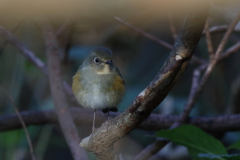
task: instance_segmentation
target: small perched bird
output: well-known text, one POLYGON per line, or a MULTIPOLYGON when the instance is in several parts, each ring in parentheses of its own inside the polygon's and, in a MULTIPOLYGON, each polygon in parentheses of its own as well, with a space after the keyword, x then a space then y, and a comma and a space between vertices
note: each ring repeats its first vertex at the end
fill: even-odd
POLYGON ((97 48, 92 50, 86 58, 83 63, 79 68, 73 79, 72 89, 75 96, 78 102, 82 107, 87 108, 94 109, 93 130, 95 129, 94 122, 95 124, 95 114, 96 110, 101 110, 109 115, 109 111, 118 112, 117 105, 121 100, 124 94, 124 81, 117 67, 113 64, 112 59, 112 53, 110 49, 102 47, 97 48))

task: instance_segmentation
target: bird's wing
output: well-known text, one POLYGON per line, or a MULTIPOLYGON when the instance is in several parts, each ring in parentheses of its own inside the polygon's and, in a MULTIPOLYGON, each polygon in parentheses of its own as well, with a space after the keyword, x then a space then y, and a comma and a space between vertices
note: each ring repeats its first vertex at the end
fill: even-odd
POLYGON ((78 69, 81 70, 83 67, 83 65, 80 65, 78 69))
POLYGON ((122 76, 118 68, 116 66, 115 68, 115 73, 120 76, 121 80, 122 78, 122 83, 125 84, 125 81, 124 81, 122 76))

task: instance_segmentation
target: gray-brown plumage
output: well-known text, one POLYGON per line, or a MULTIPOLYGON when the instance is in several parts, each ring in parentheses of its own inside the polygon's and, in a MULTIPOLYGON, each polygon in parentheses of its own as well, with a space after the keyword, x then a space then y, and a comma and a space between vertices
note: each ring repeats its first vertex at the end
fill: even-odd
MULTIPOLYGON (((79 69, 73 78, 73 82, 72 86, 73 92, 79 104, 81 104, 84 108, 88 108, 93 109, 96 111, 97 109, 101 110, 105 113, 112 111, 116 112, 118 111, 116 107, 121 100, 124 93, 124 81, 117 67, 113 64, 112 59, 112 54, 111 50, 103 47, 99 47, 91 51, 90 53, 79 68, 79 69)), ((95 118, 95 111, 94 116, 95 118)))

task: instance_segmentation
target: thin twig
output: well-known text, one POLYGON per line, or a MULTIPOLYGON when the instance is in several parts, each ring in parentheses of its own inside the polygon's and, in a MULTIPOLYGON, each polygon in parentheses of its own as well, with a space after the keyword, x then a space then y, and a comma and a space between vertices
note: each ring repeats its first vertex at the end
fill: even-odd
POLYGON ((228 57, 233 53, 237 52, 240 48, 240 42, 237 42, 237 43, 233 45, 233 46, 229 48, 221 54, 221 55, 218 60, 218 62, 219 62, 228 57))
MULTIPOLYGON (((197 94, 200 81, 198 80, 200 80, 201 72, 205 70, 207 66, 206 62, 205 64, 203 64, 195 69, 193 73, 192 83, 189 96, 187 105, 184 107, 184 111, 182 112, 185 112, 185 109, 189 109, 188 108, 187 106, 195 102, 197 97, 198 96, 194 96, 197 94)), ((179 121, 174 123, 171 127, 171 129, 178 127, 183 123, 186 121, 180 121, 181 119, 179 121)))
POLYGON ((43 24, 42 27, 43 32, 43 36, 45 40, 47 51, 46 55, 47 54, 49 70, 49 77, 51 92, 53 98, 54 104, 59 122, 69 147, 72 153, 73 158, 76 160, 88 159, 86 154, 84 150, 82 150, 84 149, 79 147, 80 139, 78 135, 77 129, 69 111, 66 97, 63 90, 63 81, 61 75, 59 52, 58 42, 57 41, 55 33, 51 25, 47 24, 43 24))
POLYGON ((214 58, 214 54, 212 42, 211 37, 209 30, 209 24, 207 20, 205 25, 206 39, 207 45, 209 57, 210 61, 211 60, 214 58))
MULTIPOLYGON (((46 76, 48 76, 48 69, 44 63, 37 57, 35 55, 29 48, 16 38, 13 34, 6 30, 1 26, 0 27, 0 36, 4 37, 6 40, 18 49, 20 53, 24 56, 34 65, 46 76)), ((64 89, 68 91, 69 92, 67 92, 69 96, 73 97, 73 95, 71 87, 65 81, 64 88, 64 89)), ((74 100, 76 101, 75 98, 74 100)))
POLYGON ((172 49, 173 45, 170 44, 160 39, 156 38, 157 37, 150 35, 152 34, 147 33, 140 29, 134 26, 118 17, 114 17, 116 20, 125 25, 136 32, 149 39, 155 42, 156 42, 161 45, 169 49, 172 49))
MULTIPOLYGON (((209 31, 211 33, 215 33, 224 32, 228 29, 228 25, 222 25, 220 26, 215 26, 210 28, 209 31)), ((206 33, 206 31, 203 31, 202 35, 205 35, 206 33)))
MULTIPOLYGON (((142 30, 134 26, 129 23, 118 17, 114 17, 115 19, 128 27, 134 31, 149 39, 150 40, 151 40, 161 45, 166 48, 171 50, 173 47, 174 46, 170 44, 150 34, 145 32, 142 30)), ((201 63, 201 64, 205 62, 205 60, 201 58, 194 55, 191 57, 194 58, 195 61, 192 62, 200 63, 201 63)))
POLYGON ((47 75, 47 71, 46 67, 42 61, 33 54, 33 52, 32 52, 21 42, 11 33, 6 30, 1 26, 0 27, 0 36, 4 37, 7 41, 14 45, 20 52, 21 53, 31 62, 37 66, 44 75, 47 75))
MULTIPOLYGON (((0 56, 1 56, 5 49, 8 44, 8 40, 5 39, 1 45, 0 46, 0 56)), ((21 24, 21 22, 17 24, 11 31, 11 33, 15 33, 17 31, 21 24)))
POLYGON ((0 88, 2 88, 2 89, 8 97, 11 102, 18 117, 18 118, 20 121, 25 133, 29 146, 32 159, 33 160, 35 160, 35 156, 34 155, 32 143, 27 129, 25 124, 20 113, 19 112, 17 106, 14 101, 12 97, 5 89, 2 85, 0 81, 0 88))

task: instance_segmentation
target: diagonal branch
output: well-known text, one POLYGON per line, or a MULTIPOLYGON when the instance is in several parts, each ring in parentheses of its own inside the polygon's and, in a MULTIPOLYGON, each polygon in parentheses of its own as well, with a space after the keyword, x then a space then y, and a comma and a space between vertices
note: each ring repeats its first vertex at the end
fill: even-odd
POLYGON ((225 59, 226 58, 227 58, 233 53, 237 52, 240 48, 240 42, 237 42, 237 43, 233 45, 233 46, 229 48, 221 54, 221 55, 218 60, 218 63, 225 59))
MULTIPOLYGON (((16 38, 13 34, 6 30, 1 26, 0 27, 0 36, 1 36, 7 40, 10 43, 18 49, 20 53, 24 56, 34 65, 46 76, 48 76, 48 69, 44 63, 37 57, 35 55, 29 48, 16 38)), ((64 89, 69 96, 73 96, 73 94, 70 86, 65 82, 63 83, 64 89)))
POLYGON ((58 44, 56 38, 55 33, 51 26, 47 24, 42 26, 43 34, 45 40, 47 51, 46 55, 47 54, 49 70, 49 77, 51 92, 56 110, 57 115, 60 125, 65 137, 73 156, 74 160, 88 159, 86 154, 84 150, 81 148, 79 148, 79 144, 80 140, 76 127, 69 111, 67 102, 66 97, 63 90, 63 82, 61 74, 59 52, 58 44))
POLYGON ((5 39, 16 47, 20 52, 21 53, 31 62, 36 65, 36 67, 40 69, 41 72, 45 75, 47 75, 47 71, 46 67, 43 62, 34 55, 33 52, 32 52, 21 42, 11 33, 7 31, 1 26, 0 27, 0 35, 5 38, 5 39))
POLYGON ((151 83, 138 95, 130 106, 121 114, 113 119, 106 122, 99 128, 94 131, 90 136, 82 140, 81 145, 83 147, 87 150, 92 152, 96 155, 99 160, 112 159, 116 159, 116 156, 114 152, 113 144, 118 140, 133 130, 147 118, 155 108, 159 105, 169 92, 184 70, 190 59, 197 45, 202 33, 207 16, 208 12, 208 8, 206 4, 204 4, 204 10, 198 9, 192 10, 188 13, 178 37, 169 57, 161 69, 151 83))
MULTIPOLYGON (((5 49, 8 44, 8 40, 5 39, 0 46, 0 56, 1 56, 5 49)), ((11 31, 11 33, 15 33, 19 28, 21 24, 21 22, 17 24, 11 31)))
MULTIPOLYGON (((202 32, 208 13, 209 9, 209 4, 206 2, 202 4, 199 4, 203 10, 200 9, 193 11, 193 9, 189 11, 186 18, 185 23, 181 30, 177 40, 175 43, 175 45, 179 45, 180 44, 184 46, 184 45, 188 45, 192 44, 187 41, 184 41, 179 43, 178 40, 181 39, 186 40, 187 37, 185 37, 181 34, 183 33, 190 34, 192 35, 188 37, 189 39, 187 40, 190 40, 195 39, 191 36, 195 35, 200 37, 202 35, 197 32, 193 33, 190 32, 194 29, 192 28, 195 27, 200 30, 200 27, 202 30, 198 32, 202 32), (199 19, 197 18, 201 19, 201 21, 197 20, 199 19), (193 26, 195 25, 199 25, 200 26, 193 26), (191 25, 192 22, 194 25, 191 25), (202 17, 200 18, 200 14, 202 17)), ((159 139, 154 142, 154 143, 150 145, 141 152, 141 153, 134 157, 134 160, 144 160, 149 158, 153 155, 155 154, 161 149, 168 143, 168 141, 161 139, 159 139)), ((199 39, 198 40, 194 42, 197 44, 199 39)), ((182 51, 181 49, 178 50, 182 51)))
POLYGON ((116 20, 125 25, 136 32, 149 39, 169 49, 172 49, 173 46, 170 44, 160 39, 156 38, 157 37, 150 35, 152 34, 147 33, 140 29, 134 26, 118 17, 114 17, 116 20))
MULTIPOLYGON (((216 26, 209 28, 209 32, 211 33, 215 33, 224 32, 228 29, 228 25, 222 25, 220 26, 216 26)), ((204 35, 202 36, 206 35, 206 31, 203 31, 202 35, 204 35)))

